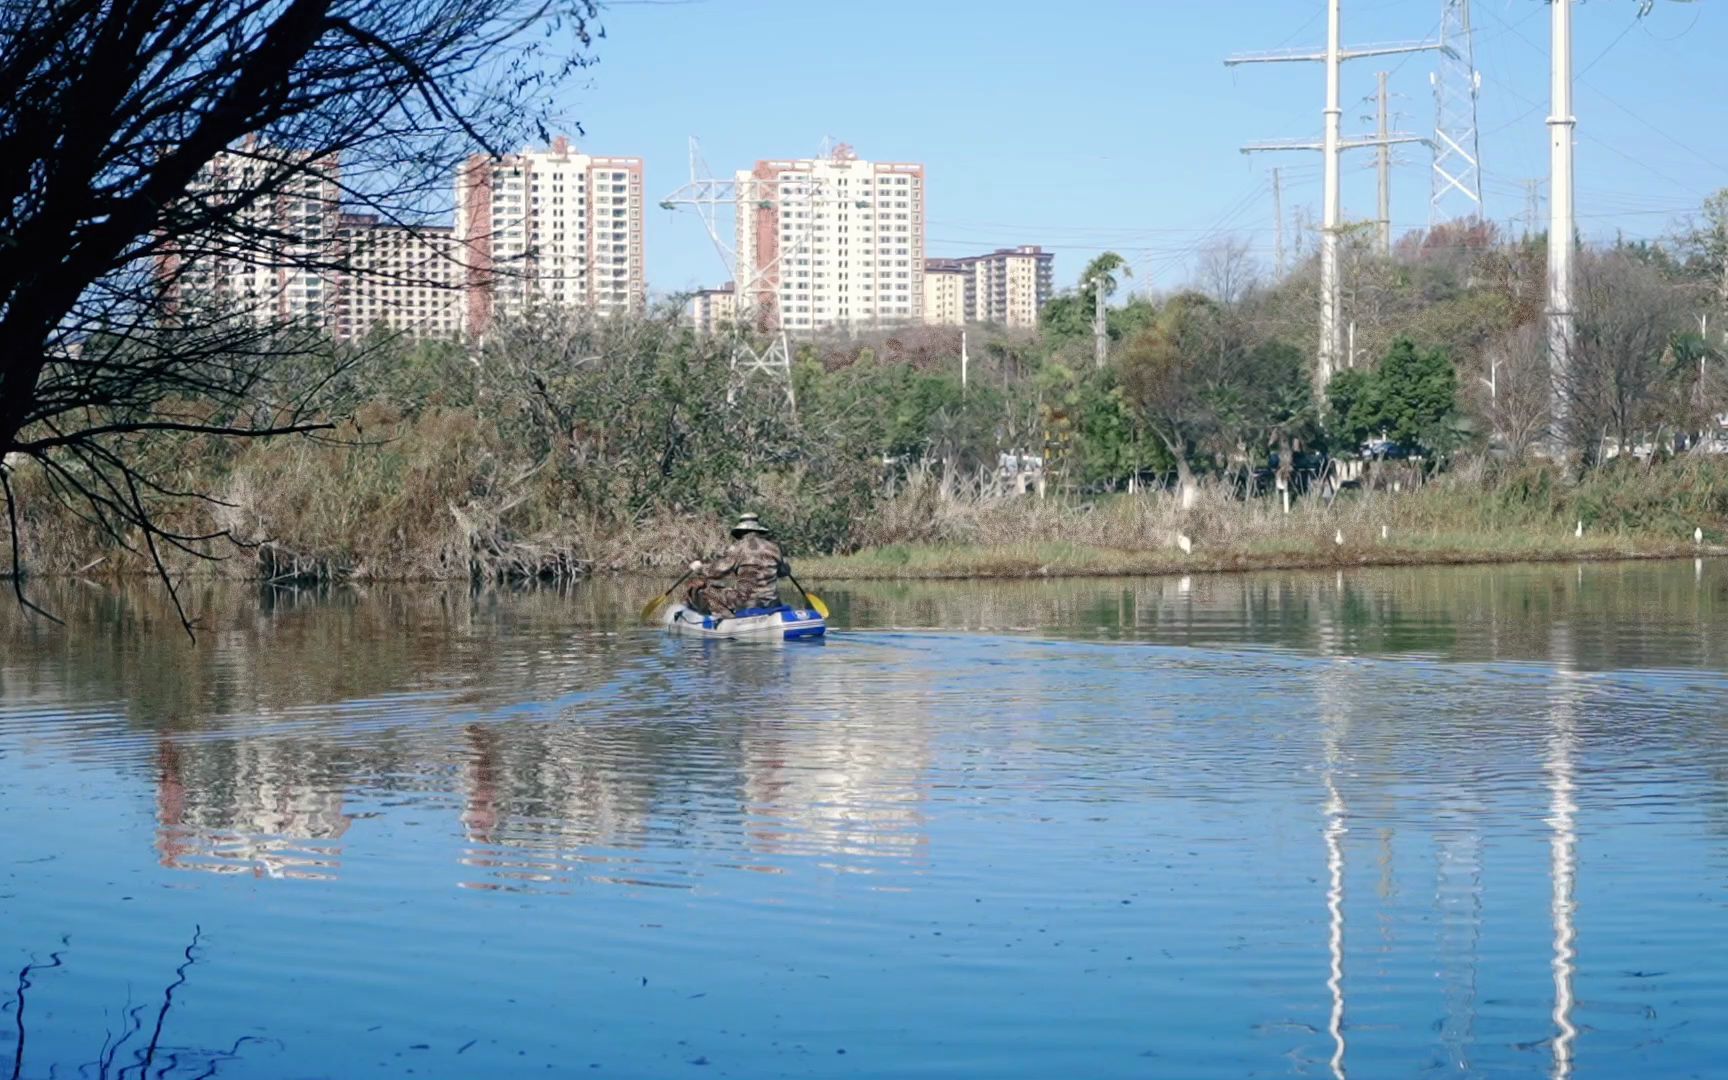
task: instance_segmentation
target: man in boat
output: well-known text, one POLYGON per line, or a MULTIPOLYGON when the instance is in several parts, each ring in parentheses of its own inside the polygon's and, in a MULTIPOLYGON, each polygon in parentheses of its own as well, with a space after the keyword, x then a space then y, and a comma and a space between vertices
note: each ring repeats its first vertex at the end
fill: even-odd
POLYGON ((722 555, 710 560, 691 562, 692 575, 685 592, 687 605, 702 613, 727 618, 744 609, 779 607, 778 580, 790 573, 779 546, 754 514, 743 514, 731 531, 733 542, 722 555))

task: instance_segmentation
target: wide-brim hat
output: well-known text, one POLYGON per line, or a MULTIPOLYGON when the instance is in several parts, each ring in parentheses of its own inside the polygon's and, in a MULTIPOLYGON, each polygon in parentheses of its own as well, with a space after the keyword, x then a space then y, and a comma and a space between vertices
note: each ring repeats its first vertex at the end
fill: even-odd
POLYGON ((761 524, 756 514, 747 513, 740 516, 738 522, 733 527, 731 532, 734 537, 740 537, 748 533, 757 533, 766 534, 769 530, 761 524))

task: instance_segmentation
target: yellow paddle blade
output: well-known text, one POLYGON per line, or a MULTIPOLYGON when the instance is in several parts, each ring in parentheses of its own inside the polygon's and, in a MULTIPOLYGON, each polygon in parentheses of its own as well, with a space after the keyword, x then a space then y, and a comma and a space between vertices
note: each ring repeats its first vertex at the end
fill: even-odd
POLYGON ((670 592, 659 596, 650 601, 641 611, 640 619, 644 622, 649 622, 663 605, 670 600, 670 592))
POLYGON ((806 592, 805 596, 811 608, 826 620, 831 614, 827 604, 816 594, 806 592))

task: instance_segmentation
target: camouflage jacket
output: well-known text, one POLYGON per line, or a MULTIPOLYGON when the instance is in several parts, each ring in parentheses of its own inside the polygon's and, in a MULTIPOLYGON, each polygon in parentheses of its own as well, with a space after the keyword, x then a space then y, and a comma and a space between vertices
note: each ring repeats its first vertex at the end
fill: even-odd
POLYGON ((758 534, 748 534, 730 545, 721 556, 704 562, 702 575, 710 580, 729 577, 735 581, 734 591, 744 607, 772 607, 778 605, 778 580, 783 560, 781 550, 777 543, 758 534))

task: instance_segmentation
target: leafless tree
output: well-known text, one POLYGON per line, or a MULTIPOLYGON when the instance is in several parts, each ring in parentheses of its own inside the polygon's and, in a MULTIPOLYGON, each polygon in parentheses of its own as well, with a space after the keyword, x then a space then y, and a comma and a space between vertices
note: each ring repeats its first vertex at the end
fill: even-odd
POLYGON ((1511 459, 1521 461, 1539 444, 1549 430, 1551 414, 1552 374, 1544 326, 1531 322, 1510 332, 1490 345, 1483 354, 1483 369, 1471 390, 1479 414, 1487 420, 1491 435, 1504 447, 1511 459))
POLYGON ((1555 390, 1564 396, 1569 429, 1563 433, 1569 446, 1587 461, 1595 461, 1606 442, 1625 454, 1673 416, 1667 408, 1677 372, 1672 346, 1686 325, 1685 290, 1663 276, 1659 268, 1619 250, 1587 255, 1580 263, 1577 338, 1569 373, 1555 390))
POLYGON ((20 578, 14 470, 31 462, 55 497, 124 546, 146 550, 167 581, 160 554, 164 544, 203 554, 206 540, 163 524, 159 500, 195 497, 145 465, 150 440, 171 437, 243 438, 314 432, 329 425, 319 408, 353 356, 310 346, 310 334, 275 321, 176 300, 185 269, 201 260, 229 258, 273 269, 340 267, 341 251, 325 243, 296 247, 263 208, 314 183, 330 185, 341 205, 412 227, 449 206, 453 168, 465 155, 545 132, 551 90, 587 62, 596 12, 594 0, 197 0, 9 0, 0 9, 0 403, 0 494, 6 501, 15 583, 20 578), (198 181, 225 152, 244 163, 215 184, 198 181))
POLYGON ((1209 243, 1200 251, 1197 268, 1197 281, 1201 291, 1221 304, 1232 306, 1243 300, 1260 284, 1262 268, 1252 254, 1248 242, 1240 236, 1226 236, 1209 243))

